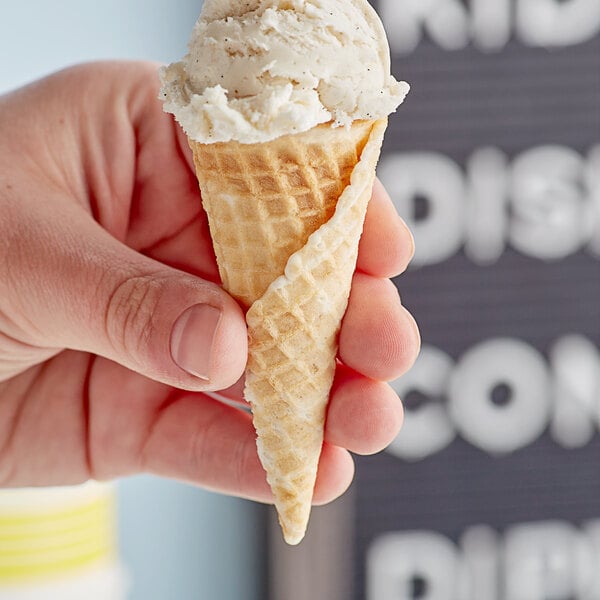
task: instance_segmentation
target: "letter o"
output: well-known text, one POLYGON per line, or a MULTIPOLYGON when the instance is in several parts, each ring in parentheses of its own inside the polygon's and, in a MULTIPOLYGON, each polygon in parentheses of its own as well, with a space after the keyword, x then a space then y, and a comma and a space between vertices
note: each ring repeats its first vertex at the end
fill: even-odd
POLYGON ((507 453, 528 445, 540 436, 549 422, 550 410, 550 380, 547 366, 543 358, 534 348, 519 340, 499 338, 484 342, 468 351, 459 361, 450 380, 449 391, 449 410, 461 435, 472 444, 491 453, 507 453), (508 403, 498 406, 493 400, 494 390, 501 385, 507 386, 511 393, 508 403))

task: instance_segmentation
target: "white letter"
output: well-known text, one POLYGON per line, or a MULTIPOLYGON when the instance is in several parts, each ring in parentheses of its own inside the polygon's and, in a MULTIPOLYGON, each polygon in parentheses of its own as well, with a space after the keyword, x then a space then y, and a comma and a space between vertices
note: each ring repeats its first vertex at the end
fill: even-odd
POLYGON ((464 207, 465 189, 462 172, 456 163, 441 154, 425 153, 391 154, 383 158, 379 173, 391 196, 400 214, 410 225, 415 238, 416 252, 412 266, 421 266, 441 262, 458 252, 462 244, 464 228, 464 207), (427 203, 425 217, 415 220, 415 200, 420 196, 427 203))
POLYGON ((511 35, 512 15, 512 4, 511 0, 471 0, 472 12, 472 24, 475 43, 482 51, 492 51, 502 49, 510 39, 511 35))
POLYGON ((468 44, 468 16, 464 5, 458 0, 390 0, 379 0, 379 11, 388 35, 391 51, 398 53, 411 53, 420 42, 422 34, 422 27, 426 28, 431 38, 446 50, 453 50, 463 48, 468 44))
POLYGON ((600 596, 600 520, 596 519, 584 523, 583 527, 583 531, 590 546, 590 558, 588 563, 583 562, 579 569, 580 572, 581 590, 578 600, 597 600, 600 596))
POLYGON ((458 568, 458 559, 455 546, 446 538, 433 532, 388 533, 376 539, 369 549, 367 555, 367 600, 415 600, 414 587, 416 579, 421 582, 419 600, 456 600, 456 575, 458 568))
POLYGON ((594 435, 600 416, 600 356, 595 346, 587 338, 577 335, 563 337, 555 343, 550 353, 550 360, 554 382, 554 396, 555 408, 551 426, 552 435, 557 442, 567 448, 581 447, 588 443, 594 435))
POLYGON ((406 398, 410 391, 422 393, 432 400, 413 410, 406 407, 403 428, 387 449, 388 452, 400 458, 410 460, 419 460, 441 450, 450 444, 455 437, 455 430, 445 408, 439 400, 446 392, 453 364, 452 359, 445 353, 431 346, 424 345, 415 364, 408 373, 391 384, 401 398, 406 398))
POLYGON ((543 359, 535 349, 523 342, 509 339, 495 339, 480 344, 469 351, 460 359, 450 380, 449 395, 449 409, 459 431, 466 440, 491 453, 506 453, 525 446, 540 436, 548 423, 550 394, 548 372, 543 359), (507 397, 498 403, 494 402, 495 391, 502 389, 507 397))
POLYGON ((463 552, 464 558, 464 564, 461 570, 458 598, 462 600, 497 600, 500 589, 499 572, 499 549, 498 536, 494 530, 487 526, 482 525, 469 528, 462 536, 459 545, 463 552))
POLYGON ((521 39, 526 45, 547 47, 556 46, 566 46, 578 44, 593 38, 600 30, 600 2, 596 0, 519 0, 517 7, 516 28, 521 39))
POLYGON ((485 148, 476 151, 469 160, 467 167, 467 176, 468 186, 466 216, 466 233, 465 252, 468 257, 476 263, 484 265, 492 264, 498 260, 504 252, 508 226, 508 186, 507 159, 504 153, 495 148, 485 148))
POLYGON ((581 572, 578 565, 589 560, 591 550, 589 545, 571 524, 560 522, 545 522, 514 526, 508 530, 506 537, 505 557, 506 573, 506 600, 530 600, 534 599, 555 600, 562 600, 566 598, 577 597, 583 583, 580 579, 581 572))
POLYGON ((591 240, 589 246, 589 251, 595 256, 600 258, 600 144, 591 149, 589 155, 585 174, 586 184, 589 195, 589 217, 585 220, 589 222, 589 237, 591 240))
POLYGON ((582 195, 583 179, 583 161, 577 153, 569 148, 557 146, 544 146, 524 152, 514 161, 512 179, 512 199, 515 216, 510 232, 510 238, 514 247, 525 254, 542 259, 558 259, 563 258, 577 251, 585 242, 586 234, 584 222, 585 208, 582 195))

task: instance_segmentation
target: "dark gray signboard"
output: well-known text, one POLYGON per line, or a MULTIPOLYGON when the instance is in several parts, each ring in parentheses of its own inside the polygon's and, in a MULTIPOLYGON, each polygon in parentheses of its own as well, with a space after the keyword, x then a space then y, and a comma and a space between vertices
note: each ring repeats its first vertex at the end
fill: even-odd
POLYGON ((405 305, 414 313, 421 327, 424 349, 413 371, 393 384, 406 403, 405 428, 385 453, 359 460, 354 489, 355 509, 354 599, 359 600, 600 600, 600 204, 600 0, 381 0, 373 2, 383 19, 392 45, 394 75, 412 83, 411 95, 391 120, 379 172, 398 208, 413 228, 418 248, 413 267, 396 281, 405 305))

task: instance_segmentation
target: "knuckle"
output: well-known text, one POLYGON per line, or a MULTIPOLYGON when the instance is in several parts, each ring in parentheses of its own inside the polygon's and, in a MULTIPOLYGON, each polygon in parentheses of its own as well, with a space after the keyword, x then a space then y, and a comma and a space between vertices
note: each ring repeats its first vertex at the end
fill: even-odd
POLYGON ((164 292, 165 280, 149 274, 135 276, 125 279, 117 285, 109 296, 106 307, 104 323, 106 335, 115 350, 123 351, 132 356, 138 356, 140 349, 148 345, 155 326, 155 317, 160 299, 164 292))

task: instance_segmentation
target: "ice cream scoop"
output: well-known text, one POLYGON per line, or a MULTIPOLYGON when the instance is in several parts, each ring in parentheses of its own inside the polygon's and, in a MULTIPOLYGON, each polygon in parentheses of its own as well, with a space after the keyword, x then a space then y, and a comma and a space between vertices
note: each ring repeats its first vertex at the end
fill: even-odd
POLYGON ((235 141, 246 143, 265 142, 284 135, 306 131, 322 123, 331 122, 333 126, 348 126, 352 121, 384 118, 395 110, 409 90, 408 84, 396 81, 390 73, 389 47, 381 21, 367 0, 206 0, 190 40, 188 53, 181 62, 174 63, 162 71, 164 109, 173 113, 191 140, 204 143, 235 141))

